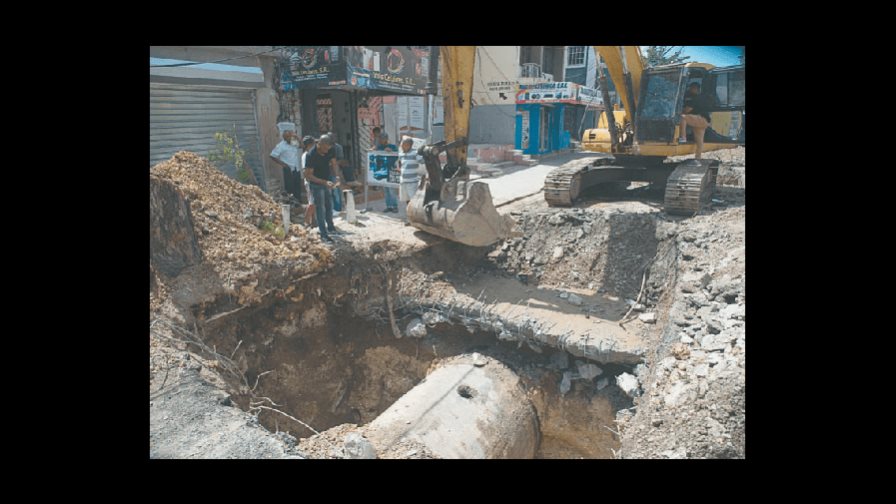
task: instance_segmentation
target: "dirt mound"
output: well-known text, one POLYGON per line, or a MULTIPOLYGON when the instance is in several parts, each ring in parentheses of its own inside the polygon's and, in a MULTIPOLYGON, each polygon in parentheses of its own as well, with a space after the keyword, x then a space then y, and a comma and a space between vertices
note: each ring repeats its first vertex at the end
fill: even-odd
POLYGON ((166 292, 162 277, 176 275, 182 268, 199 263, 212 267, 218 278, 229 281, 231 289, 242 280, 249 281, 264 269, 277 268, 287 277, 295 278, 325 269, 333 263, 332 254, 318 239, 300 226, 290 226, 288 233, 284 234, 280 205, 256 186, 243 184, 228 177, 204 158, 193 153, 182 151, 151 169, 151 208, 152 264, 151 285, 156 305, 166 292), (191 247, 180 244, 192 240, 197 244, 201 259, 192 258, 191 247), (181 200, 188 206, 173 214, 171 208, 178 207, 181 200), (160 259, 176 258, 175 264, 160 259))

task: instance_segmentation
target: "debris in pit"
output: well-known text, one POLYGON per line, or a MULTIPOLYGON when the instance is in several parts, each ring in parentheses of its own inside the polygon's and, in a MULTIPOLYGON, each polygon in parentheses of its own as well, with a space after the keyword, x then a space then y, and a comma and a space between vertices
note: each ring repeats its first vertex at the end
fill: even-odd
POLYGON ((431 327, 439 323, 447 322, 447 319, 441 314, 437 312, 427 312, 422 315, 422 320, 426 325, 431 327))
POLYGON ((553 251, 552 258, 555 261, 563 257, 564 252, 564 248, 561 246, 556 246, 553 251))
POLYGON ((595 364, 577 361, 577 367, 579 374, 582 379, 589 380, 602 374, 603 370, 595 364))
POLYGON ((408 337, 417 338, 422 338, 427 335, 427 331, 426 324, 419 318, 415 318, 407 325, 405 333, 408 337))
POLYGON ((616 381, 617 385, 624 393, 633 398, 639 396, 639 384, 637 379, 635 376, 628 373, 623 373, 617 376, 616 381))
POLYGON ((572 380, 571 382, 573 373, 568 371, 563 373, 562 378, 560 385, 560 392, 563 396, 567 394, 571 388, 572 380))
POLYGON ((343 445, 343 450, 346 458, 351 459, 377 459, 376 451, 372 444, 360 434, 356 432, 352 432, 346 436, 343 445))

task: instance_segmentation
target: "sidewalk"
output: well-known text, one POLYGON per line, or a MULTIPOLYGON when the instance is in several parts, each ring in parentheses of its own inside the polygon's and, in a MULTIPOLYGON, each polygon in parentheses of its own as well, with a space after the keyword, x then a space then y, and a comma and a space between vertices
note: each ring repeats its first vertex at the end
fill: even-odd
MULTIPOLYGON (((385 200, 381 198, 368 203, 357 203, 358 223, 353 225, 346 222, 343 216, 334 212, 334 221, 337 227, 343 234, 337 237, 337 243, 350 243, 356 246, 368 246, 373 242, 388 240, 403 243, 412 247, 424 247, 443 239, 424 232, 412 226, 406 226, 406 205, 400 203, 398 213, 384 213, 385 200)), ((536 195, 543 190, 545 177, 552 170, 572 160, 590 157, 596 158, 605 155, 598 153, 566 153, 548 158, 541 164, 530 166, 517 165, 505 167, 504 174, 496 177, 482 177, 471 173, 471 180, 488 183, 494 204, 500 213, 508 213, 500 207, 524 198, 536 195)))
POLYGON ((504 174, 496 177, 471 177, 472 180, 479 180, 489 185, 493 200, 496 208, 506 204, 524 197, 536 194, 543 190, 546 175, 552 170, 570 161, 585 158, 597 158, 606 156, 606 154, 589 152, 574 152, 551 156, 535 166, 523 166, 517 165, 505 168, 504 174))

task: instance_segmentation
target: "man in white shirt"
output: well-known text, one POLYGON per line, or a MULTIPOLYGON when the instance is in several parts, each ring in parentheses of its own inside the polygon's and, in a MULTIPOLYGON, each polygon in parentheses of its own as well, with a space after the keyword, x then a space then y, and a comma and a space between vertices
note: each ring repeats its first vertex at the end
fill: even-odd
POLYGON ((419 185, 420 175, 422 164, 416 150, 412 150, 413 142, 413 138, 406 136, 402 140, 400 146, 400 153, 398 159, 400 175, 399 200, 406 205, 413 197, 419 185))
POLYGON ((301 201, 302 184, 300 171, 299 158, 299 144, 296 132, 296 126, 292 123, 282 122, 277 124, 283 138, 273 150, 270 155, 273 160, 282 167, 283 171, 284 187, 285 191, 294 196, 297 200, 301 201))

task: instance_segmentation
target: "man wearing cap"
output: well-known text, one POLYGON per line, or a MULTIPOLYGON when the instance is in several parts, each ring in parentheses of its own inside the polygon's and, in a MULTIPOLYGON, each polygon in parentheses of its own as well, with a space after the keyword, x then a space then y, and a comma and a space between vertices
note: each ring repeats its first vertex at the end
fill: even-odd
POLYGON ((283 172, 284 188, 286 192, 291 194, 301 202, 301 180, 299 172, 299 162, 298 141, 295 124, 287 122, 280 122, 278 126, 283 139, 273 150, 270 155, 273 160, 282 167, 283 172))
POLYGON ((341 177, 338 173, 338 167, 332 147, 334 141, 327 135, 323 135, 318 141, 316 146, 311 149, 306 156, 304 174, 309 183, 315 206, 315 212, 320 236, 323 241, 331 242, 334 240, 328 235, 332 233, 338 233, 333 222, 333 210, 331 190, 341 181, 341 177), (336 182, 330 180, 331 175, 336 182))

